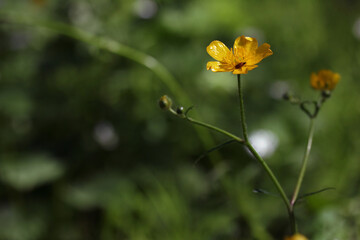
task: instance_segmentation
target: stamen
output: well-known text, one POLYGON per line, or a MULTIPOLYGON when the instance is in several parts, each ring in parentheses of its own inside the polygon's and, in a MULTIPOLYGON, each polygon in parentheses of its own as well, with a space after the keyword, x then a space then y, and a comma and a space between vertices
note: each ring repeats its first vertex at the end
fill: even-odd
POLYGON ((235 66, 235 69, 239 69, 247 63, 245 62, 241 62, 235 66))

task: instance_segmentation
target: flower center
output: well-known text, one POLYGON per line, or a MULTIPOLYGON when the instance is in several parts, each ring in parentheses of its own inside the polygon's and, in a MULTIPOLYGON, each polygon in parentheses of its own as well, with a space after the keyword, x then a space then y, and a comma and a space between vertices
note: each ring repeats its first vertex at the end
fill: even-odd
POLYGON ((239 69, 247 63, 245 62, 241 62, 235 66, 235 69, 239 69))

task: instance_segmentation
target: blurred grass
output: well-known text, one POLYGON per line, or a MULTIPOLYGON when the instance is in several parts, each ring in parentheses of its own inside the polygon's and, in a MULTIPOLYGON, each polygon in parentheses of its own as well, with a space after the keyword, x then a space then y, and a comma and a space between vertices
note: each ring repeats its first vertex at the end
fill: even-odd
MULTIPOLYGON (((302 193, 312 192, 325 187, 336 187, 335 191, 326 192, 309 197, 298 206, 297 214, 300 230, 311 239, 358 239, 360 235, 359 202, 359 142, 360 86, 359 1, 313 1, 309 0, 283 1, 260 0, 255 2, 222 0, 171 1, 133 0, 110 1, 83 0, 69 1, 0 1, 0 211, 0 239, 135 239, 196 239, 280 239, 289 232, 285 209, 278 198, 252 193, 253 187, 275 192, 267 177, 244 150, 236 145, 229 145, 220 150, 221 161, 214 165, 207 158, 194 165, 195 159, 206 150, 193 127, 172 117, 157 108, 157 98, 168 93, 176 104, 195 105, 195 110, 204 120, 240 134, 235 77, 230 74, 215 74, 206 71, 205 65, 210 59, 204 48, 213 40, 218 39, 230 46, 238 35, 250 35, 270 44, 274 55, 260 63, 260 67, 245 76, 245 103, 250 134, 259 129, 270 131, 279 143, 272 155, 265 157, 289 194, 294 186, 305 144, 308 119, 296 108, 278 99, 286 88, 305 99, 317 96, 309 87, 309 73, 325 68, 338 72, 343 76, 333 95, 321 111, 316 124, 314 143, 302 193), (26 20, 27 27, 14 23, 26 20), (54 31, 43 30, 39 25, 45 26, 54 31), (9 22, 9 15, 18 17, 9 22), (72 38, 61 36, 59 32, 67 34, 72 38)), ((226 139, 216 134, 212 136, 218 144, 226 139)))
MULTIPOLYGON (((98 37, 65 24, 43 20, 38 20, 38 21, 15 14, 2 14, 5 16, 4 20, 12 23, 28 25, 34 27, 42 27, 54 31, 59 34, 62 34, 96 47, 132 60, 148 68, 155 73, 159 80, 168 88, 170 93, 180 102, 186 106, 191 106, 191 101, 180 85, 167 69, 153 57, 112 40, 102 37, 98 37)), ((214 143, 207 130, 200 128, 196 128, 199 137, 203 142, 205 148, 210 148, 214 143)), ((195 117, 199 118, 199 115, 195 113, 195 117)))

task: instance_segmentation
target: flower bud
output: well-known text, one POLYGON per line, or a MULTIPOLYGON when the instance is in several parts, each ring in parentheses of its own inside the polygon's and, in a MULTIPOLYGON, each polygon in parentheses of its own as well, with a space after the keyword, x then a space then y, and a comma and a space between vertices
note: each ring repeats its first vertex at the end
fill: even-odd
POLYGON ((289 100, 293 97, 290 95, 291 94, 287 92, 283 94, 282 98, 285 100, 289 100))
POLYGON ((158 103, 160 108, 164 110, 169 110, 171 108, 172 104, 172 100, 166 95, 165 95, 161 97, 158 103))
POLYGON ((178 115, 182 115, 183 113, 184 108, 180 106, 181 107, 177 107, 176 112, 178 115))
POLYGON ((303 235, 298 233, 294 235, 289 237, 285 237, 285 239, 283 240, 309 240, 303 235))
POLYGON ((317 90, 326 91, 332 91, 336 86, 340 79, 340 75, 329 70, 321 70, 317 73, 312 73, 310 77, 310 83, 313 88, 317 90))

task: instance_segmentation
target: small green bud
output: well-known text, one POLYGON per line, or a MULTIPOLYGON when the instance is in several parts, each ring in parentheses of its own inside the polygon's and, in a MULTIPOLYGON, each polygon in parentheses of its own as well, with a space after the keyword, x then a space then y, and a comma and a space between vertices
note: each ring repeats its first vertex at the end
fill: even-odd
POLYGON ((282 98, 285 100, 289 100, 293 97, 287 92, 283 94, 282 98))
POLYGON ((182 115, 183 113, 184 108, 182 107, 177 107, 176 112, 178 115, 182 115))
POLYGON ((171 108, 172 104, 172 100, 166 95, 165 95, 161 97, 158 103, 160 108, 164 110, 169 110, 171 108))

